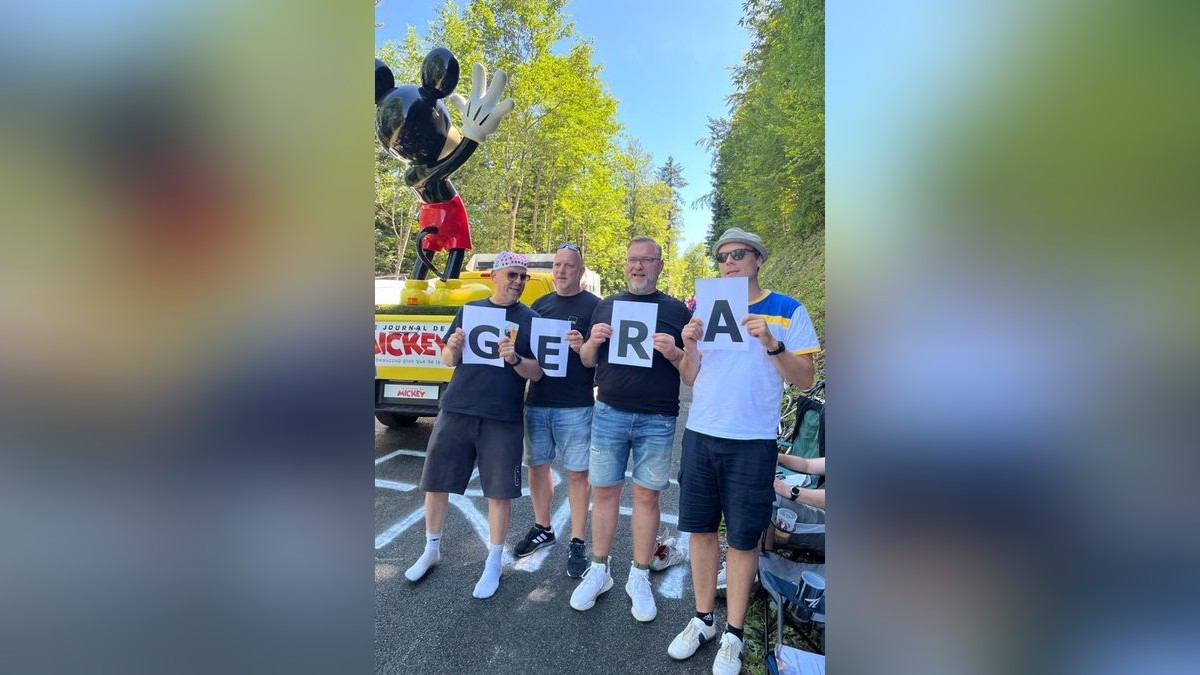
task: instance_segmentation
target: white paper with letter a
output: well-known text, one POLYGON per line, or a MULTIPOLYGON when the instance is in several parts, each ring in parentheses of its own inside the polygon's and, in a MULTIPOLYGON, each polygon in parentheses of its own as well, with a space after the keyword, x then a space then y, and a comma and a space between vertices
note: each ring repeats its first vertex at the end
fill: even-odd
POLYGON ((748 314, 748 279, 744 277, 696 279, 696 310, 694 315, 703 321, 703 336, 697 347, 702 351, 729 350, 747 350, 750 337, 745 327, 740 324, 748 314))
POLYGON ((567 373, 568 353, 570 347, 565 337, 566 333, 571 330, 571 321, 542 318, 533 318, 530 332, 531 347, 546 376, 551 377, 565 377, 567 373))
POLYGON ((479 364, 503 367, 504 363, 499 355, 498 343, 507 323, 505 309, 467 305, 463 309, 462 327, 466 338, 462 358, 463 364, 479 364))
POLYGON ((658 304, 646 302, 614 301, 611 324, 613 332, 609 340, 608 363, 644 367, 652 367, 654 354, 653 337, 657 324, 658 304))

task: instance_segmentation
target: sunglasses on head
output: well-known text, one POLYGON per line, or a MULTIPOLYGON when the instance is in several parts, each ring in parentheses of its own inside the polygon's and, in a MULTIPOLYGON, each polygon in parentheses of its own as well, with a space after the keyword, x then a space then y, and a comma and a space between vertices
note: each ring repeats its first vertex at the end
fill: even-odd
POLYGON ((528 273, 513 271, 509 271, 505 273, 507 280, 512 281, 518 279, 518 278, 523 281, 527 281, 530 275, 528 273))
POLYGON ((561 250, 565 249, 570 250, 581 253, 581 249, 577 244, 571 243, 560 243, 557 248, 557 250, 561 250))
POLYGON ((736 261, 742 260, 747 253, 756 253, 755 249, 745 248, 740 248, 730 251, 716 254, 715 257, 718 263, 724 263, 727 259, 731 257, 736 261))

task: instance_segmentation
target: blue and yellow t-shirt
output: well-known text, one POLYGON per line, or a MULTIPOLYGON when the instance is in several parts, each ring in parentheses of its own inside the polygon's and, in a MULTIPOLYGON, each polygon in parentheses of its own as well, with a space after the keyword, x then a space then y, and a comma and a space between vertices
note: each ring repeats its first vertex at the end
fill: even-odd
MULTIPOLYGON (((702 353, 700 370, 693 388, 693 401, 685 428, 711 436, 732 439, 776 439, 784 381, 761 344, 754 340, 745 351, 719 350, 702 353)), ((764 316, 772 335, 795 354, 806 354, 820 351, 820 345, 807 310, 798 300, 779 293, 769 291, 749 304, 748 312, 764 316)))

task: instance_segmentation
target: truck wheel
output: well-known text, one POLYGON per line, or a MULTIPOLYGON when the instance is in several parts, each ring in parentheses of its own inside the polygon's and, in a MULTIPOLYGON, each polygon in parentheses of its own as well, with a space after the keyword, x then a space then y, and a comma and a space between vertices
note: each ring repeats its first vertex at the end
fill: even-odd
POLYGON ((417 416, 404 415, 392 412, 381 411, 375 413, 376 419, 385 426, 391 428, 404 427, 413 425, 417 421, 417 416))

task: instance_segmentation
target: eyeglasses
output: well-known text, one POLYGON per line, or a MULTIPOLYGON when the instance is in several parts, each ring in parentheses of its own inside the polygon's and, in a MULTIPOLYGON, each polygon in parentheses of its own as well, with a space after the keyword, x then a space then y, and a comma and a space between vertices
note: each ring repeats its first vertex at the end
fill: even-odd
POLYGON ((529 279, 530 275, 526 273, 513 271, 506 272, 506 276, 509 281, 513 281, 519 279, 523 281, 527 281, 529 279))
POLYGON ((626 257, 625 262, 630 265, 635 265, 639 263, 644 265, 648 265, 661 259, 657 257, 650 257, 626 257))
POLYGON ((754 249, 746 248, 740 248, 731 251, 715 254, 715 257, 718 263, 725 263, 728 258, 731 257, 736 261, 742 260, 746 254, 751 253, 758 254, 754 249))
POLYGON ((557 250, 561 250, 565 249, 574 251, 581 254, 581 248, 577 244, 571 243, 560 243, 557 248, 557 250))

